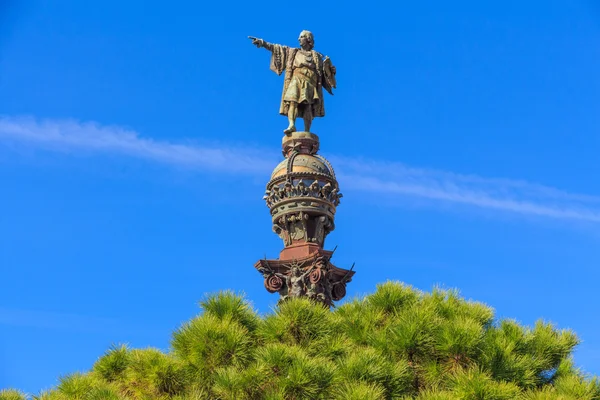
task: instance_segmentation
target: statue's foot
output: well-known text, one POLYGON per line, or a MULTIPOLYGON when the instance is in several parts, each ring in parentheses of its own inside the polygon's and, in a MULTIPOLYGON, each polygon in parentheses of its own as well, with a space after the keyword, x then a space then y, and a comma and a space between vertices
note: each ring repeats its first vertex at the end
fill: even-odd
POLYGON ((289 127, 284 130, 284 134, 288 135, 296 131, 296 127, 294 125, 290 125, 289 127))

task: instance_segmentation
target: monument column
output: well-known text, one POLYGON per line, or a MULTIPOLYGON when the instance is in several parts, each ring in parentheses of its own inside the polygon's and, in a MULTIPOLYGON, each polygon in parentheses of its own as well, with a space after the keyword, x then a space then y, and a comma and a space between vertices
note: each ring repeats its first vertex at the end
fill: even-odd
POLYGON ((270 43, 254 37, 249 37, 257 47, 271 51, 271 69, 279 75, 285 71, 284 88, 279 113, 288 117, 289 126, 283 131, 282 150, 284 158, 273 170, 264 198, 271 214, 273 230, 283 241, 284 247, 277 260, 262 259, 257 262, 254 267, 263 275, 265 288, 272 293, 279 293, 280 301, 294 297, 307 297, 330 307, 346 295, 346 285, 353 277, 354 271, 336 267, 331 261, 333 252, 324 249, 326 236, 335 228, 334 222, 336 210, 342 196, 332 165, 318 153, 320 145, 318 136, 309 131, 313 118, 324 116, 323 88, 330 93, 336 86, 335 69, 328 57, 324 57, 313 49, 314 39, 311 32, 302 31, 299 38, 300 49, 270 43), (296 117, 304 119, 305 132, 297 132, 296 117))

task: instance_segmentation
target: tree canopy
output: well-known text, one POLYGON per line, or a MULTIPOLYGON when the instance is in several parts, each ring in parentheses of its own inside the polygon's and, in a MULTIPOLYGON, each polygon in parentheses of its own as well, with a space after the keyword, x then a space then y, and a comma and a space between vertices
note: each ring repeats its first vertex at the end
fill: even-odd
MULTIPOLYGON (((97 360, 90 371, 60 377, 57 387, 32 397, 41 400, 145 400, 149 399, 196 400, 210 399, 235 400, 254 399, 277 400, 323 399, 364 400, 394 399, 407 400, 600 400, 600 383, 597 378, 586 376, 573 365, 571 355, 579 340, 572 331, 558 329, 548 322, 539 321, 532 327, 523 326, 512 320, 496 320, 492 309, 484 304, 463 299, 456 291, 435 289, 428 294, 397 282, 388 282, 378 286, 374 293, 348 302, 330 311, 305 299, 288 299, 266 315, 260 316, 242 296, 227 291, 208 296, 201 302, 202 312, 173 332, 170 351, 164 352, 154 348, 132 349, 124 345, 114 346, 97 360)), ((23 393, 13 390, 0 391, 0 400, 22 400, 27 398, 23 393)))

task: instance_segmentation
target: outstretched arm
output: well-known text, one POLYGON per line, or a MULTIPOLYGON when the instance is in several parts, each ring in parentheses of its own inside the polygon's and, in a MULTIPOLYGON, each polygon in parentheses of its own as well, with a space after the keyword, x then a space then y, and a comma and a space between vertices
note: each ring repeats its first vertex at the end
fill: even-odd
POLYGON ((281 75, 286 68, 288 48, 289 47, 267 42, 261 39, 255 37, 249 36, 248 37, 256 47, 261 48, 261 47, 265 48, 271 52, 271 56, 270 69, 278 75, 281 75))
POLYGON ((274 275, 284 280, 284 282, 287 278, 287 275, 281 273, 275 272, 273 272, 273 276, 274 275))
POLYGON ((273 49, 273 44, 267 42, 262 39, 256 38, 257 37, 248 36, 248 38, 252 40, 252 44, 256 46, 257 48, 261 48, 261 47, 265 48, 270 51, 274 50, 273 49))

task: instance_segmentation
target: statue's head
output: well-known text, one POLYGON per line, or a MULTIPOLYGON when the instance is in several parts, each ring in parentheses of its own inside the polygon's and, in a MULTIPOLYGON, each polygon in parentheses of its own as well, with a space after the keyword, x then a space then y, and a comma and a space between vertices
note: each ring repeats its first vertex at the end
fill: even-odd
POLYGON ((300 33, 298 40, 301 47, 306 50, 312 50, 314 46, 314 37, 313 35, 310 31, 304 30, 300 33))

